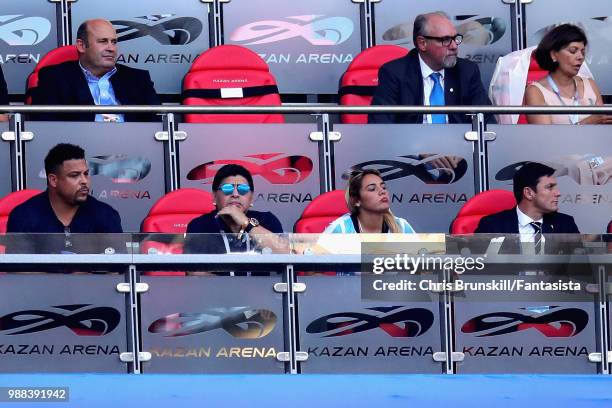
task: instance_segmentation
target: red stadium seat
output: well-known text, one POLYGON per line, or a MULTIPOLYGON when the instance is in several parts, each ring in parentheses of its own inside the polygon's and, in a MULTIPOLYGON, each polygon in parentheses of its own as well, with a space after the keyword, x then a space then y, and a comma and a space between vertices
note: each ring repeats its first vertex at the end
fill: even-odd
POLYGON ((26 92, 26 104, 31 104, 32 93, 33 93, 38 85, 38 75, 40 70, 45 67, 58 64, 69 61, 74 61, 78 60, 78 54, 76 46, 72 45, 65 46, 59 47, 50 51, 43 57, 41 59, 27 79, 26 92))
POLYGON ((608 237, 606 237, 608 243, 607 245, 608 253, 612 253, 612 237, 609 236, 612 235, 612 220, 611 220, 608 225, 607 228, 608 237))
POLYGON ((476 195, 466 202, 460 210, 452 224, 451 229, 451 234, 470 234, 474 232, 481 218, 487 215, 513 208, 517 203, 512 192, 505 190, 489 190, 476 195))
MULTIPOLYGON (((267 64, 254 52, 244 47, 233 45, 222 45, 208 50, 201 54, 194 62, 183 81, 183 105, 229 106, 281 106, 281 101, 275 79, 269 71, 267 64)), ((284 123, 284 117, 279 114, 261 114, 257 115, 239 114, 186 114, 184 122, 193 123, 284 123)))
MULTIPOLYGON (((380 66, 389 61, 403 57, 408 53, 408 49, 394 45, 379 45, 367 49, 358 54, 348 67, 346 72, 342 76, 339 93, 340 97, 340 105, 369 106, 373 97, 374 91, 378 83, 378 73, 380 66)), ((357 124, 363 124, 367 123, 367 115, 363 114, 346 114, 341 116, 342 123, 357 124)))
MULTIPOLYGON (((189 222, 200 215, 213 211, 215 207, 213 203, 213 197, 211 193, 202 190, 191 188, 185 188, 170 192, 162 197, 155 203, 142 223, 141 231, 145 233, 155 233, 178 234, 185 233, 189 222)), ((142 251, 147 254, 151 249, 155 249, 158 253, 179 254, 183 252, 183 247, 182 243, 165 243, 157 241, 148 241, 143 244, 142 251)))
MULTIPOLYGON (((300 218, 295 224, 294 229, 296 233, 322 233, 328 225, 336 219, 345 214, 349 211, 345 199, 345 190, 334 190, 330 192, 324 193, 318 196, 305 208, 300 218)), ((321 271, 314 274, 318 274, 334 276, 338 273, 329 271, 321 271)), ((301 276, 313 274, 312 272, 307 272, 297 271, 296 273, 301 276)))
MULTIPOLYGON (((41 190, 30 189, 26 189, 11 193, 1 199, 0 200, 0 234, 5 234, 6 233, 8 218, 10 213, 15 207, 41 192, 41 190)), ((0 245, 0 253, 5 253, 5 247, 0 245)))
MULTIPOLYGON (((531 57, 525 88, 532 83, 540 80, 545 77, 548 73, 548 71, 544 70, 540 67, 535 59, 533 53, 531 57)), ((527 119, 525 115, 521 114, 518 120, 517 124, 528 124, 527 119)))
POLYGON ((304 210, 300 218, 296 223, 294 229, 296 233, 322 233, 329 224, 339 217, 347 213, 348 210, 345 199, 345 190, 335 190, 330 192, 324 193, 315 198, 304 210))

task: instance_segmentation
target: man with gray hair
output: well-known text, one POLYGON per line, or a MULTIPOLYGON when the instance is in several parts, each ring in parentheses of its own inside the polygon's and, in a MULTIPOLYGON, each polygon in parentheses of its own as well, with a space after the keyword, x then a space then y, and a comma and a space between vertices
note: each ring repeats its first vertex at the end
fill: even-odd
MULTIPOLYGON (((386 63, 379 69, 379 82, 371 105, 418 105, 433 106, 456 105, 491 105, 481 80, 479 69, 475 63, 458 57, 458 48, 463 39, 445 13, 438 11, 417 16, 414 23, 413 34, 414 49, 404 57, 386 63)), ((463 114, 434 114, 430 115, 414 114, 369 114, 369 123, 471 123, 471 117, 463 114)))

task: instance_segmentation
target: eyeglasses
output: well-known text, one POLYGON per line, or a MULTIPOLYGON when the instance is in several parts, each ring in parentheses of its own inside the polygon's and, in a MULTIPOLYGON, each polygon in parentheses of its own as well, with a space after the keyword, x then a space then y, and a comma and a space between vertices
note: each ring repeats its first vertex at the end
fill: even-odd
POLYGON ((450 46, 451 42, 453 41, 457 44, 455 45, 459 45, 462 43, 463 39, 463 35, 459 34, 458 34, 453 37, 449 36, 442 37, 430 36, 423 35, 424 38, 429 39, 436 40, 440 42, 442 46, 446 47, 450 46))
POLYGON ((220 186, 219 189, 225 195, 231 195, 234 191, 235 188, 240 196, 245 195, 251 191, 250 185, 248 184, 235 184, 227 183, 220 186))

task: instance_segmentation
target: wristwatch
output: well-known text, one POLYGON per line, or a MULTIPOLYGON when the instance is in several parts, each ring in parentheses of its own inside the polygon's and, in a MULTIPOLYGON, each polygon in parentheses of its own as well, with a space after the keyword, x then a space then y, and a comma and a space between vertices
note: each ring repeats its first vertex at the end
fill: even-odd
POLYGON ((248 223, 246 226, 246 229, 245 227, 244 232, 248 233, 254 228, 260 225, 259 221, 257 219, 253 218, 249 218, 248 223))

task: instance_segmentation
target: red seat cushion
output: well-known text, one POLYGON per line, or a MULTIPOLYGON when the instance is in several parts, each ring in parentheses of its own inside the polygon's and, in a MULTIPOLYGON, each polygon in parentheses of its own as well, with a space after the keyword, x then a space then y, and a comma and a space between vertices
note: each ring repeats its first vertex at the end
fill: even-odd
POLYGON ((159 199, 152 207, 142 225, 142 232, 155 233, 182 233, 186 232, 187 224, 194 218, 214 210, 213 197, 211 193, 201 190, 193 188, 184 188, 170 192, 159 199))
POLYGON ((330 192, 324 193, 315 198, 304 210, 300 218, 296 223, 295 230, 298 233, 322 233, 327 226, 336 219, 348 212, 348 208, 346 204, 344 190, 335 190, 330 192))
POLYGON ((41 193, 41 190, 31 189, 27 189, 11 193, 6 196, 0 200, 0 233, 6 233, 6 229, 9 215, 12 210, 17 206, 38 194, 41 193))
MULTIPOLYGON (((233 45, 222 45, 208 50, 201 54, 195 61, 183 81, 183 90, 202 89, 248 88, 272 85, 276 86, 276 81, 265 62, 254 52, 244 47, 233 45)), ((279 93, 270 93, 265 95, 236 98, 206 98, 188 97, 184 99, 183 104, 188 105, 225 106, 281 106, 281 101, 279 93)), ((257 115, 235 114, 186 114, 185 121, 189 123, 284 123, 284 116, 277 114, 261 114, 257 115)))
MULTIPOLYGON (((532 83, 538 81, 542 79, 547 75, 548 75, 548 71, 542 69, 537 62, 532 54, 531 58, 528 72, 527 76, 526 87, 532 83)), ((520 114, 517 124, 528 124, 525 114, 520 114)))
POLYGON ((460 210, 452 224, 451 234, 469 234, 474 232, 481 218, 485 216, 512 208, 516 205, 516 201, 512 192, 505 190, 489 190, 476 195, 466 202, 460 210))
MULTIPOLYGON (((394 45, 379 45, 367 49, 358 54, 348 67, 341 80, 341 89, 349 86, 372 87, 371 92, 378 84, 378 73, 380 66, 392 60, 400 58, 404 56, 408 53, 408 49, 394 45)), ((372 95, 363 95, 351 93, 347 93, 340 96, 340 105, 369 106, 373 97, 372 95)), ((367 123, 367 115, 363 114, 346 114, 341 116, 342 123, 348 123, 363 124, 367 123)))
POLYGON ((38 76, 40 69, 48 66, 55 65, 65 62, 78 60, 78 54, 76 46, 72 45, 68 45, 66 46, 58 47, 48 52, 45 56, 41 58, 31 74, 27 77, 27 91, 26 104, 31 104, 31 94, 38 85, 38 76))
MULTIPOLYGON (((211 193, 202 190, 191 188, 185 188, 170 192, 162 197, 155 203, 142 223, 142 232, 153 233, 181 234, 186 232, 187 226, 190 221, 199 216, 205 214, 214 210, 213 197, 211 193)), ((154 249, 158 253, 177 254, 182 253, 182 243, 167 243, 156 241, 148 241, 142 244, 141 252, 149 254, 149 250, 154 249)))
MULTIPOLYGON (((612 253, 612 239, 608 237, 605 238, 608 240, 608 253, 612 253)), ((610 220, 610 221, 608 224, 608 234, 612 234, 612 220, 610 220)))
MULTIPOLYGON (((1 235, 6 233, 8 218, 12 210, 17 206, 38 194, 41 193, 41 190, 30 189, 26 189, 11 193, 6 196, 0 200, 0 231, 1 235)), ((0 244, 0 253, 5 253, 5 247, 0 244)))

